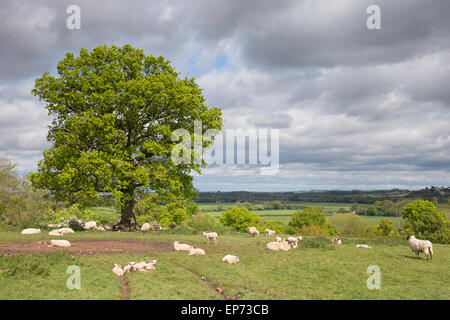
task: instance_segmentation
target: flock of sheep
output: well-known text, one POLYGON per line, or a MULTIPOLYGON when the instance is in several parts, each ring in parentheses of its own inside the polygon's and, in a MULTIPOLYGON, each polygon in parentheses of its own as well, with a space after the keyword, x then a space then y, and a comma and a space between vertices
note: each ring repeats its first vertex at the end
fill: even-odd
MULTIPOLYGON (((117 276, 121 276, 132 271, 146 271, 155 270, 157 260, 153 260, 147 264, 144 260, 138 263, 131 262, 122 269, 119 264, 115 264, 112 270, 117 276)), ((279 251, 287 251, 298 247, 298 242, 302 240, 302 236, 294 237, 288 237, 284 239, 277 236, 275 241, 267 243, 266 248, 270 250, 279 251)), ((423 252, 427 258, 431 260, 433 255, 432 243, 427 240, 420 240, 411 235, 407 238, 411 249, 419 259, 420 252, 423 252)), ((206 255, 205 249, 195 248, 193 245, 180 243, 176 240, 173 245, 175 251, 187 251, 189 255, 206 255)), ((70 228, 61 228, 60 224, 55 225, 48 225, 49 228, 57 228, 48 233, 52 236, 61 236, 65 234, 75 232, 70 228)), ((81 224, 85 230, 105 230, 102 226, 98 227, 95 221, 88 221, 81 224)), ((203 236, 206 238, 207 242, 217 244, 218 236, 217 232, 202 232, 203 236)), ((51 240, 49 246, 60 247, 71 247, 70 241, 65 240, 51 240)), ((229 254, 223 257, 222 261, 231 264, 239 263, 239 257, 229 254)), ((41 233, 41 229, 27 228, 22 231, 22 234, 37 234, 41 233)), ((248 227, 247 232, 253 237, 260 234, 256 227, 248 227)), ((330 241, 334 244, 342 244, 342 241, 338 235, 330 241)), ((142 226, 140 230, 144 232, 150 230, 150 225, 147 223, 142 226)), ((265 231, 266 236, 274 236, 277 232, 267 229, 265 231)), ((360 248, 373 249, 365 244, 357 244, 356 247, 360 248)))

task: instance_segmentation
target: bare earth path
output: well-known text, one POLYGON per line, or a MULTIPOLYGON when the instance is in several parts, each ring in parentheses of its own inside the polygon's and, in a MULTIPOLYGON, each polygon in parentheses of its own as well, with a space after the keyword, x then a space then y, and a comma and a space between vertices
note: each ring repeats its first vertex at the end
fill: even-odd
POLYGON ((95 254, 122 253, 136 253, 159 252, 165 252, 174 251, 172 243, 166 242, 154 242, 135 240, 70 240, 71 247, 67 248, 48 247, 50 241, 42 241, 14 242, 0 243, 0 254, 17 254, 21 253, 26 254, 41 254, 59 251, 67 251, 74 254, 88 255, 95 254))

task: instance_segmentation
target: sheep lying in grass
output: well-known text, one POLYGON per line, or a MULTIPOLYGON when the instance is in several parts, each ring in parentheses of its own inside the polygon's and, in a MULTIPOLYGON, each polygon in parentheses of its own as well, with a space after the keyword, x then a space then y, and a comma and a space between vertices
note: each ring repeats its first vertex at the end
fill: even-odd
POLYGON ((206 238, 208 242, 212 241, 216 244, 217 244, 218 234, 216 232, 212 232, 206 233, 208 232, 202 232, 203 236, 205 236, 205 238, 206 238))
POLYGON ((51 231, 48 233, 50 236, 62 236, 63 234, 63 233, 60 229, 56 229, 51 231))
POLYGON ((278 236, 277 235, 276 240, 277 242, 281 242, 282 240, 282 238, 278 236))
POLYGON ((204 250, 200 248, 194 248, 192 245, 189 251, 188 255, 204 255, 206 254, 204 250))
POLYGON ((177 242, 176 240, 174 243, 174 249, 177 251, 191 251, 189 250, 193 247, 191 245, 187 244, 179 244, 178 240, 177 242))
POLYGON ((129 273, 132 271, 143 271, 156 270, 155 266, 157 262, 157 260, 153 260, 148 263, 147 263, 144 261, 142 261, 138 263, 134 262, 130 262, 129 264, 124 267, 123 271, 127 273, 129 273))
POLYGON ((96 229, 97 227, 97 225, 95 221, 85 221, 87 222, 83 222, 82 225, 83 229, 87 230, 96 229))
POLYGON ((232 254, 227 254, 226 256, 222 258, 223 263, 224 262, 228 262, 230 264, 237 263, 239 262, 239 258, 236 256, 230 255, 232 254))
POLYGON ((71 245, 69 241, 65 240, 52 240, 51 239, 49 247, 50 246, 61 247, 70 247, 71 245))
POLYGON ((144 223, 141 227, 141 232, 145 232, 150 230, 151 229, 151 225, 148 223, 144 223))
POLYGON ((281 242, 274 241, 276 242, 271 242, 267 243, 266 248, 271 250, 280 251, 287 251, 291 249, 291 247, 287 241, 285 240, 281 242))
POLYGON ((297 248, 298 244, 298 241, 302 239, 302 237, 289 237, 284 240, 287 241, 291 247, 292 248, 297 248))
POLYGON ((276 232, 272 230, 268 229, 265 229, 265 232, 266 236, 272 236, 276 234, 276 232))
POLYGON ((339 236, 337 236, 330 241, 334 244, 342 244, 342 242, 339 236))
POLYGON ((363 244, 357 244, 356 247, 359 248, 365 248, 372 249, 370 246, 363 244))
POLYGON ((421 240, 417 239, 412 235, 411 235, 407 237, 407 239, 410 245, 411 250, 416 254, 417 258, 419 258, 420 251, 421 252, 422 252, 426 255, 427 259, 428 260, 432 260, 433 253, 432 244, 429 240, 421 240))
POLYGON ((61 228, 59 229, 63 234, 68 233, 74 233, 74 230, 70 228, 66 227, 65 228, 61 228))
POLYGON ((120 265, 116 264, 114 264, 114 268, 111 270, 118 276, 123 276, 124 274, 124 272, 120 265))
POLYGON ((41 230, 40 229, 30 228, 26 228, 28 229, 24 229, 21 233, 22 235, 37 234, 41 233, 41 230))
POLYGON ((255 236, 259 235, 259 232, 256 227, 249 227, 248 226, 247 231, 252 237, 255 236))

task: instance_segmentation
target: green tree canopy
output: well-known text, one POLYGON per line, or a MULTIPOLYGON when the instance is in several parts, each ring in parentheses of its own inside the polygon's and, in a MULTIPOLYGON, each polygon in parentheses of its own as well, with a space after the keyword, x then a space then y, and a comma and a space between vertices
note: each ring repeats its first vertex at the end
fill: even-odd
POLYGON ((429 201, 420 200, 416 200, 403 207, 402 216, 405 222, 402 228, 404 235, 409 234, 407 235, 413 234, 418 238, 425 238, 434 241, 445 243, 450 242, 450 229, 449 222, 443 213, 438 211, 436 205, 429 201))
POLYGON ((338 233, 326 220, 326 213, 322 211, 321 207, 311 206, 299 211, 295 211, 288 224, 292 233, 301 233, 302 228, 307 227, 315 226, 325 230, 328 234, 333 235, 338 233))
MULTIPOLYGON (((48 189, 56 196, 74 202, 87 203, 96 198, 99 192, 111 192, 121 204, 122 224, 129 226, 134 214, 134 195, 137 188, 150 189, 158 192, 187 197, 195 194, 191 173, 194 170, 200 173, 204 162, 174 164, 171 159, 172 148, 181 142, 170 139, 176 129, 184 128, 194 135, 194 121, 202 121, 202 132, 211 129, 222 129, 221 109, 207 107, 201 90, 193 78, 181 78, 164 57, 146 56, 142 50, 126 45, 122 47, 99 46, 90 51, 82 48, 78 57, 69 52, 57 66, 57 76, 52 76, 48 73, 37 79, 32 93, 47 103, 46 107, 52 120, 47 138, 52 144, 51 149, 44 152, 44 158, 38 163, 38 171, 30 176, 33 186, 48 189)), ((203 147, 209 146, 213 142, 204 140, 203 147)))
POLYGON ((234 207, 222 213, 220 221, 224 226, 228 226, 237 229, 238 231, 243 232, 249 227, 257 227, 261 218, 255 213, 250 211, 246 208, 240 208, 234 207))
POLYGON ((330 222, 333 227, 337 229, 342 236, 354 237, 363 236, 364 232, 367 227, 367 223, 363 220, 357 215, 353 213, 344 213, 342 214, 335 214, 330 218, 330 222))

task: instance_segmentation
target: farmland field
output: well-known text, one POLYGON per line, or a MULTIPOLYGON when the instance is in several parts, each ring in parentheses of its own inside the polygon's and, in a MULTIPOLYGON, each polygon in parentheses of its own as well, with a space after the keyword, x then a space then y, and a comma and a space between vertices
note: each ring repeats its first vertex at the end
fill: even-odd
MULTIPOLYGON (((138 240, 156 242, 172 242, 176 239, 206 249, 206 256, 187 256, 186 252, 157 252, 141 254, 134 253, 86 254, 60 253, 0 256, 0 299, 117 299, 121 298, 138 299, 220 299, 225 297, 238 297, 244 299, 450 299, 450 246, 435 244, 435 258, 431 261, 415 258, 406 241, 390 239, 381 240, 343 239, 343 246, 333 246, 327 238, 305 238, 299 248, 284 252, 269 251, 264 246, 270 239, 263 236, 252 238, 245 234, 237 233, 219 236, 219 244, 206 244, 202 235, 180 235, 162 232, 145 234, 90 231, 85 231, 63 236, 68 240, 138 240), (124 297, 122 284, 111 270, 114 262, 124 265, 131 261, 143 260, 158 259, 156 270, 149 272, 135 272, 126 275, 128 286, 124 297), (66 270, 70 264, 81 267, 81 290, 69 290, 66 286, 67 275, 66 270), (381 290, 369 290, 365 284, 369 275, 366 271, 369 265, 378 265, 381 271, 381 290), (221 260, 225 254, 239 255, 240 263, 235 265, 224 264, 221 260), (355 249, 355 243, 368 243, 373 249, 355 249), (220 287, 224 292, 220 296, 214 287, 220 287)), ((24 236, 17 232, 0 232, 0 244, 20 242, 26 247, 28 242, 47 241, 52 238, 46 234, 24 236)))
MULTIPOLYGON (((288 205, 296 209, 265 210, 252 210, 256 213, 263 219, 272 220, 278 220, 286 224, 288 223, 292 215, 295 211, 300 210, 309 206, 317 206, 321 207, 323 211, 328 213, 327 218, 332 217, 331 213, 336 213, 341 207, 349 211, 352 205, 347 203, 326 203, 304 202, 287 202, 288 205)), ((234 206, 234 203, 224 203, 222 205, 223 211, 217 211, 217 204, 200 204, 199 209, 205 213, 210 214, 220 219, 222 212, 234 206)), ((368 225, 378 224, 381 218, 385 218, 392 221, 398 227, 401 218, 395 217, 369 216, 360 216, 368 225)))

